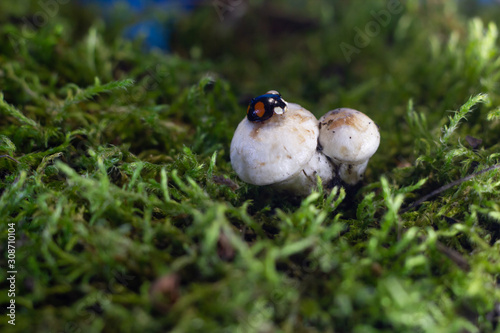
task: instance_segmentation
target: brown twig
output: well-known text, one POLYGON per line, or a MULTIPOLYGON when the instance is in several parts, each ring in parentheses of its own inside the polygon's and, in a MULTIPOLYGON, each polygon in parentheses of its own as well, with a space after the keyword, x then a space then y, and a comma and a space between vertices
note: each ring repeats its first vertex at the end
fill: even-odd
POLYGON ((0 155, 0 158, 7 158, 19 164, 21 163, 16 159, 8 155, 0 155))
MULTIPOLYGON (((440 242, 436 240, 435 245, 437 250, 443 254, 454 263, 463 271, 467 272, 470 270, 470 266, 465 257, 463 256, 457 251, 453 249, 446 246, 440 242)), ((419 240, 423 242, 427 240, 427 236, 419 236, 419 240)))
POLYGON ((445 255, 458 266, 461 270, 466 271, 466 272, 470 270, 470 266, 466 259, 457 251, 444 245, 438 241, 437 240, 435 244, 438 251, 439 251, 445 255))
POLYGON ((429 199, 453 187, 471 179, 477 176, 492 170, 500 168, 500 164, 497 164, 490 167, 462 178, 445 185, 435 190, 419 199, 405 208, 402 209, 398 212, 401 214, 406 212, 418 206, 429 199))

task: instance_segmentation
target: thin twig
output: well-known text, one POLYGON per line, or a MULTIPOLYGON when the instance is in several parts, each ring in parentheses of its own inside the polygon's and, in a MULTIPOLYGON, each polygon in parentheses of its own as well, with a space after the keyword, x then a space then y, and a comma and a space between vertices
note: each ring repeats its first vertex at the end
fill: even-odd
POLYGON ((431 198, 453 187, 471 179, 477 176, 492 170, 500 168, 500 163, 492 166, 478 172, 472 174, 465 177, 452 182, 441 187, 424 196, 407 207, 399 211, 399 213, 404 213, 412 209, 426 201, 431 198))
POLYGON ((0 155, 0 158, 7 158, 19 164, 21 163, 16 159, 8 155, 0 155))
POLYGON ((445 255, 452 261, 462 270, 466 272, 470 271, 470 266, 466 259, 457 251, 444 245, 438 241, 437 240, 435 244, 438 251, 439 251, 445 255))
MULTIPOLYGON (((435 242, 436 248, 436 249, 447 257, 453 262, 457 265, 457 267, 466 272, 470 271, 470 266, 465 257, 463 256, 457 251, 453 249, 446 246, 438 241, 435 242)), ((427 236, 420 236, 419 238, 422 242, 427 240, 427 236)))

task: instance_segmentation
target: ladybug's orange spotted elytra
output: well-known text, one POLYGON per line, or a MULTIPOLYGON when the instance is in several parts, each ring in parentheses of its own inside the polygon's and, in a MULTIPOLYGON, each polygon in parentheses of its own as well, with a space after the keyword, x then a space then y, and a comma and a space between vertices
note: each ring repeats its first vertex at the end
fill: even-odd
POLYGON ((262 122, 269 119, 275 114, 282 114, 286 111, 287 107, 287 103, 283 100, 280 94, 276 91, 270 91, 265 94, 252 99, 247 109, 247 119, 252 122, 262 122))

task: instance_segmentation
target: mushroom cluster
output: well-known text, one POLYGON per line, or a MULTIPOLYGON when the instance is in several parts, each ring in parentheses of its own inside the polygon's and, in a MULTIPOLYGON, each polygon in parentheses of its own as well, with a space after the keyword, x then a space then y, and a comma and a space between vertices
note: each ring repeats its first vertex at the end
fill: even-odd
POLYGON ((362 180, 369 159, 379 147, 380 137, 377 125, 367 116, 356 110, 345 108, 336 109, 328 112, 318 121, 312 113, 298 104, 286 102, 277 91, 270 91, 265 94, 252 99, 247 109, 247 115, 240 123, 235 132, 231 143, 230 154, 231 163, 239 178, 248 183, 256 185, 271 185, 279 189, 298 195, 308 195, 316 185, 318 175, 324 184, 343 184, 349 186, 355 185, 362 180))

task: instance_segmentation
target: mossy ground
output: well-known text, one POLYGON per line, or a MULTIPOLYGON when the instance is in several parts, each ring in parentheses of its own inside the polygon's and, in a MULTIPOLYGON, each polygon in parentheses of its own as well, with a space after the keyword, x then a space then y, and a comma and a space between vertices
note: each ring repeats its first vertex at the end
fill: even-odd
POLYGON ((205 6, 188 16, 172 13, 154 13, 161 21, 175 18, 171 53, 143 52, 140 41, 129 42, 119 36, 127 9, 116 10, 105 25, 91 10, 74 12, 74 3, 59 4, 58 13, 42 24, 27 28, 25 19, 42 9, 37 1, 18 0, 0 3, 0 154, 13 158, 0 158, 0 195, 1 303, 4 310, 8 303, 7 244, 9 223, 16 226, 16 326, 9 325, 5 314, 0 322, 1 332, 475 332, 500 332, 500 176, 497 168, 442 192, 412 210, 401 210, 437 188, 500 162, 500 50, 497 27, 498 5, 480 6, 472 2, 404 0, 401 13, 395 14, 347 61, 339 46, 343 43, 355 46, 356 29, 376 21, 371 11, 387 10, 388 1, 295 1, 251 2, 244 17, 236 15, 246 5, 228 1, 226 7, 205 6), (238 180, 230 165, 228 152, 233 131, 244 116, 248 99, 272 89, 278 89, 286 100, 300 103, 319 117, 328 110, 341 106, 359 109, 374 119, 381 128, 381 146, 369 165, 366 183, 355 196, 346 196, 344 190, 323 191, 322 187, 305 199, 287 198, 267 188, 248 185, 238 180))

